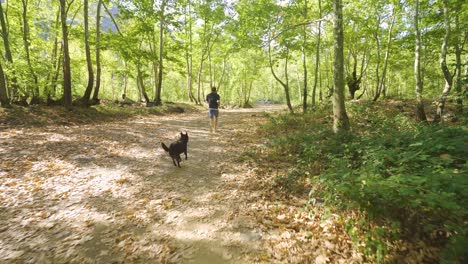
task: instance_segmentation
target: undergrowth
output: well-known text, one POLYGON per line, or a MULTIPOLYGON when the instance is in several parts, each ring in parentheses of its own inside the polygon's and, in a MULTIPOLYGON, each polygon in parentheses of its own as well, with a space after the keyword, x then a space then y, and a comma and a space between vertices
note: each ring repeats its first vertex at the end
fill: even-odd
POLYGON ((137 116, 152 115, 159 115, 175 113, 198 111, 197 106, 180 103, 164 103, 163 105, 155 107, 148 107, 137 105, 123 105, 108 101, 101 101, 101 104, 88 107, 75 107, 70 111, 61 106, 56 106, 34 105, 27 107, 17 106, 15 105, 10 108, 0 108, 0 126, 33 126, 62 125, 84 124, 88 123, 120 120, 137 116))
POLYGON ((419 124, 394 107, 379 103, 356 103, 348 105, 348 111, 352 121, 352 129, 348 134, 335 135, 331 129, 331 115, 329 111, 322 109, 306 115, 283 115, 272 118, 263 130, 269 140, 266 147, 269 151, 267 158, 272 163, 279 161, 288 163, 291 167, 289 175, 277 178, 275 185, 292 192, 300 177, 307 177, 311 183, 310 200, 321 199, 326 206, 335 208, 343 213, 352 211, 359 212, 352 217, 348 217, 346 226, 349 234, 368 257, 378 263, 398 261, 389 255, 408 254, 408 248, 402 247, 398 248, 397 241, 404 241, 409 244, 418 244, 415 248, 429 247, 436 249, 424 256, 423 252, 420 261, 424 262, 436 259, 442 263, 466 263, 467 228, 465 222, 467 218, 468 191, 467 166, 467 149, 466 137, 468 129, 465 121, 455 126, 419 124))

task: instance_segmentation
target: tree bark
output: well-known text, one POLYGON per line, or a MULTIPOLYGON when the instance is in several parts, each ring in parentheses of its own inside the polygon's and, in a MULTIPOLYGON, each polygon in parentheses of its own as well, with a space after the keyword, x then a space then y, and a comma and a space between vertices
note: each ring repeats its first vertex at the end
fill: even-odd
POLYGON ((164 32, 164 28, 165 18, 164 14, 165 10, 165 6, 166 2, 164 1, 163 0, 161 7, 160 22, 159 43, 159 60, 158 79, 156 93, 156 97, 154 100, 154 104, 158 106, 162 104, 161 98, 161 94, 163 78, 163 62, 164 32))
POLYGON ((140 65, 137 65, 137 85, 139 88, 140 93, 143 97, 145 99, 145 103, 148 105, 150 102, 150 100, 146 92, 146 87, 145 89, 143 77, 141 70, 140 65))
POLYGON ((84 0, 84 8, 83 6, 84 14, 84 41, 86 58, 88 75, 88 81, 86 89, 84 94, 82 98, 82 102, 84 106, 88 106, 93 87, 94 81, 94 75, 92 62, 91 58, 91 54, 89 42, 89 29, 88 0, 84 0))
MULTIPOLYGON (((374 31, 374 35, 376 42, 376 61, 377 59, 375 72, 376 76, 376 84, 374 98, 378 93, 378 91, 380 87, 380 71, 379 73, 380 68, 381 58, 381 54, 380 49, 381 49, 379 33, 378 32, 380 29, 381 18, 379 14, 378 18, 376 31, 374 31)), ((373 100, 376 101, 377 99, 373 100)))
POLYGON ((3 68, 0 61, 0 106, 4 108, 6 108, 10 107, 10 102, 7 91, 6 86, 6 81, 3 68))
MULTIPOLYGON (((319 75, 320 61, 320 55, 321 35, 321 27, 322 21, 318 21, 318 31, 316 49, 316 61, 315 59, 316 66, 315 64, 314 83, 312 93, 312 107, 316 106, 315 105, 316 97, 316 93, 319 75)), ((321 0, 318 0, 319 17, 321 18, 322 17, 322 13, 321 0)))
POLYGON ((159 65, 158 67, 159 61, 158 56, 156 52, 156 43, 157 45, 156 38, 156 30, 154 29, 151 35, 151 40, 148 44, 152 55, 152 61, 153 81, 153 102, 157 97, 157 93, 158 83, 157 85, 158 79, 158 71, 159 65))
POLYGON ((308 78, 307 63, 306 46, 305 48, 307 38, 306 33, 305 26, 303 26, 303 39, 302 56, 303 76, 304 74, 303 86, 302 103, 303 113, 306 113, 307 109, 308 86, 308 78))
POLYGON ((381 80, 378 84, 377 90, 375 95, 373 101, 377 101, 380 96, 383 91, 384 93, 385 85, 385 81, 387 70, 388 61, 390 52, 390 48, 392 37, 392 32, 396 17, 394 13, 395 7, 393 7, 392 14, 392 20, 390 26, 388 35, 387 44, 384 60, 384 63, 382 71, 382 76, 381 80))
POLYGON ((96 70, 96 81, 92 100, 91 104, 98 104, 100 103, 99 94, 101 83, 101 74, 102 70, 101 63, 101 55, 100 57, 101 47, 100 43, 101 37, 101 9, 103 4, 102 0, 99 0, 98 3, 97 7, 96 20, 96 70))
POLYGON ((31 94, 30 94, 32 98, 31 103, 32 104, 36 104, 40 103, 39 93, 38 80, 37 76, 34 71, 31 60, 30 51, 30 31, 27 16, 28 2, 30 1, 26 0, 22 0, 22 5, 23 9, 22 16, 22 21, 23 25, 22 26, 24 47, 26 55, 26 60, 28 67, 30 73, 32 78, 33 83, 32 84, 31 94))
POLYGON ((422 97, 422 92, 423 88, 421 74, 420 53, 421 47, 420 32, 418 23, 419 21, 419 0, 415 0, 415 4, 414 19, 413 24, 414 22, 415 38, 415 57, 414 70, 416 87, 415 90, 417 103, 416 112, 416 120, 426 122, 427 120, 425 113, 424 108, 422 97))
POLYGON ((66 0, 60 0, 61 23, 62 29, 63 56, 63 102, 66 109, 71 110, 72 106, 72 97, 71 76, 71 68, 69 52, 68 33, 67 16, 67 12, 68 8, 66 0))
POLYGON ((186 47, 186 55, 185 53, 186 63, 187 85, 187 92, 190 102, 195 102, 196 104, 196 99, 194 95, 193 94, 193 72, 192 49, 192 32, 191 1, 189 0, 187 2, 187 6, 188 10, 186 10, 184 18, 185 18, 185 22, 187 26, 188 23, 188 29, 186 32, 186 36, 188 39, 188 44, 186 47))
MULTIPOLYGON (((459 43, 459 39, 457 36, 457 40, 455 44, 455 50, 456 64, 454 88, 455 89, 457 98, 456 99, 457 106, 456 107, 456 112, 460 114, 463 112, 462 87, 462 78, 461 74, 462 70, 462 61, 461 57, 463 49, 464 49, 464 45, 467 39, 467 35, 468 31, 467 29, 465 29, 462 37, 463 39, 461 44, 459 43)), ((459 14, 458 11, 455 17, 455 22, 456 32, 461 35, 460 32, 459 18, 459 14)))
POLYGON ((153 85, 154 89, 153 98, 153 102, 158 97, 157 93, 158 89, 158 75, 159 77, 158 70, 159 66, 158 65, 158 61, 155 57, 152 62, 153 75, 154 83, 153 85))
POLYGON ((215 72, 214 73, 212 62, 212 57, 210 52, 208 55, 209 72, 210 86, 210 88, 213 87, 213 80, 215 72))
POLYGON ((334 18, 333 16, 334 39, 334 52, 335 56, 334 63, 333 80, 334 78, 333 107, 333 129, 335 133, 341 133, 349 130, 350 128, 349 120, 346 111, 345 107, 344 88, 344 61, 343 48, 344 40, 343 29, 342 0, 334 0, 333 2, 334 18))
MULTIPOLYGON (((3 6, 1 2, 0 4, 0 21, 2 29, 2 37, 4 45, 5 51, 5 55, 6 59, 11 66, 9 67, 13 66, 13 59, 10 46, 9 37, 9 32, 7 27, 6 20, 4 15, 3 6)), ((11 93, 10 95, 12 100, 18 100, 18 97, 19 87, 17 83, 16 75, 14 69, 12 69, 10 77, 6 76, 6 80, 9 79, 11 80, 11 93)), ((9 68, 7 64, 7 69, 9 68)))
MULTIPOLYGON (((307 38, 306 25, 303 25, 302 28, 303 41, 302 50, 302 55, 303 73, 304 77, 302 101, 303 104, 302 109, 303 107, 303 112, 304 114, 307 110, 307 106, 308 88, 308 80, 307 63, 306 46, 307 42, 307 38)), ((305 0, 304 3, 305 4, 304 11, 304 18, 307 18, 308 13, 307 15, 308 4, 307 0, 305 0)), ((314 105, 315 95, 316 94, 312 94, 312 105, 314 105)))
POLYGON ((57 86, 61 70, 63 67, 63 46, 60 42, 59 47, 58 55, 55 66, 55 70, 54 74, 52 78, 52 88, 51 93, 53 97, 56 97, 57 93, 57 86))
MULTIPOLYGON (((360 88, 362 80, 363 77, 368 65, 366 62, 367 55, 366 54, 366 50, 364 50, 362 57, 360 69, 360 74, 358 78, 357 71, 357 65, 358 63, 356 54, 353 54, 353 71, 350 78, 348 76, 347 83, 349 91, 350 99, 354 99, 355 98, 355 94, 360 88)), ((362 94, 355 99, 359 100, 365 92, 365 89, 362 94)))
POLYGON ((52 93, 54 86, 54 79, 56 72, 58 61, 58 36, 57 32, 60 25, 60 7, 57 13, 54 28, 56 33, 54 38, 54 42, 52 50, 52 54, 50 64, 52 70, 47 72, 47 81, 45 91, 46 101, 48 102, 52 100, 52 93))
POLYGON ((443 73, 445 84, 442 94, 437 103, 436 113, 432 122, 437 123, 441 121, 442 116, 445 106, 446 99, 449 94, 452 87, 453 78, 447 66, 446 60, 447 54, 447 46, 449 45, 449 41, 451 32, 449 13, 447 0, 442 0, 443 6, 444 21, 445 33, 443 41, 441 48, 441 54, 440 63, 441 69, 443 73))

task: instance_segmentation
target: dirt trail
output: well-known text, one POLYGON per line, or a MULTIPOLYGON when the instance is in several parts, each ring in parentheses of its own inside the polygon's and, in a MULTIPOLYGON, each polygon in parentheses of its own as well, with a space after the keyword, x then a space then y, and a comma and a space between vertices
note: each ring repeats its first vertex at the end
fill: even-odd
POLYGON ((0 263, 251 263, 262 251, 260 244, 262 233, 255 226, 254 220, 242 214, 242 207, 247 198, 237 191, 241 182, 237 179, 242 170, 232 163, 243 148, 235 143, 255 125, 255 118, 262 112, 278 109, 266 106, 249 110, 222 111, 220 118, 220 131, 216 134, 208 132, 208 117, 203 113, 143 117, 96 125, 72 126, 51 126, 43 128, 13 128, 0 131, 0 263), (187 131, 190 137, 188 155, 188 160, 183 160, 180 168, 173 166, 171 159, 160 147, 160 142, 169 143, 175 139, 179 131, 187 131))

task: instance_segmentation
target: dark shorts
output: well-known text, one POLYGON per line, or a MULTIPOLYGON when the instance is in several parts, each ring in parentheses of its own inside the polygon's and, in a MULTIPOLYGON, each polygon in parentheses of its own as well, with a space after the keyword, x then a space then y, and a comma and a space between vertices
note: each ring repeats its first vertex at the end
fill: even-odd
POLYGON ((219 109, 209 109, 209 112, 208 113, 210 118, 214 118, 215 117, 217 118, 219 115, 219 109))

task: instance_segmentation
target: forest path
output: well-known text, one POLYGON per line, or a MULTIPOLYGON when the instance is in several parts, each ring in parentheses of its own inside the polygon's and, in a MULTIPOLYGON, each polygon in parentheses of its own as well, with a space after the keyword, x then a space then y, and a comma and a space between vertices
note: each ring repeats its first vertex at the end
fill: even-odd
POLYGON ((251 197, 246 197, 246 192, 238 191, 243 183, 239 174, 245 174, 241 163, 235 161, 243 150, 242 140, 258 123, 264 111, 277 111, 279 106, 263 106, 252 109, 221 111, 219 133, 209 133, 207 113, 197 113, 162 116, 146 116, 115 122, 77 126, 56 126, 25 128, 12 128, 0 130, 0 263, 246 263, 250 263, 263 251, 260 247, 261 231, 255 227, 255 219, 242 214, 242 208, 251 197), (160 142, 169 143, 177 139, 179 131, 187 131, 190 138, 188 146, 188 160, 182 159, 181 168, 173 166, 171 159, 160 147, 160 142))

